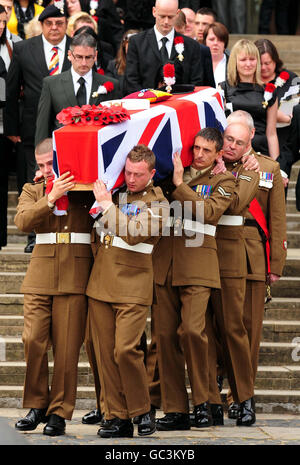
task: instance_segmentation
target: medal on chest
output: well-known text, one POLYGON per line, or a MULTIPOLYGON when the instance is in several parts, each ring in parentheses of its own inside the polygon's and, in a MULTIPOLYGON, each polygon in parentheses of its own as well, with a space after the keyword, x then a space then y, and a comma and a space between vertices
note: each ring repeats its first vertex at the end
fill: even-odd
POLYGON ((128 216, 132 217, 133 216, 137 216, 140 212, 141 210, 137 205, 133 204, 126 204, 121 207, 122 214, 123 213, 128 216))
POLYGON ((260 177, 259 186, 269 188, 269 189, 273 187, 273 177, 274 177, 273 173, 265 172, 260 172, 260 177))
POLYGON ((199 184, 199 185, 192 186, 192 189, 197 193, 199 197, 203 199, 207 199, 211 196, 212 190, 212 186, 210 185, 203 185, 199 184))

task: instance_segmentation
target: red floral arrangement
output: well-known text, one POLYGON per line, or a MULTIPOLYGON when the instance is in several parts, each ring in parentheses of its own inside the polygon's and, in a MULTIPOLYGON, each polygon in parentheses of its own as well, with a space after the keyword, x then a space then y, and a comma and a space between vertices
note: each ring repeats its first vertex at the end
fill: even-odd
POLYGON ((130 115, 126 109, 119 105, 113 105, 109 107, 104 106, 100 105, 84 105, 80 107, 78 106, 65 108, 59 113, 58 113, 56 117, 59 122, 64 125, 72 124, 83 125, 107 125, 113 123, 119 123, 130 119, 130 115))
POLYGON ((265 87, 264 94, 264 100, 262 103, 263 107, 266 108, 267 108, 269 100, 271 99, 276 88, 276 86, 272 83, 267 83, 265 87))
POLYGON ((286 71, 282 71, 276 79, 275 84, 276 87, 282 87, 288 80, 290 76, 288 72, 286 71))
POLYGON ((183 61, 184 57, 183 55, 184 47, 184 38, 181 36, 176 36, 174 39, 174 43, 175 49, 178 54, 177 59, 178 57, 179 61, 183 61))

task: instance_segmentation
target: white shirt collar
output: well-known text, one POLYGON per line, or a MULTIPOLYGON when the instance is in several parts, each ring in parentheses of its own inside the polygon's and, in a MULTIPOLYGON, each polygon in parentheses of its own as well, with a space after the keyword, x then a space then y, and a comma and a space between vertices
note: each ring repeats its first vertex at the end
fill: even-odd
POLYGON ((44 47, 49 51, 51 51, 54 46, 59 48, 59 49, 63 51, 65 50, 66 38, 66 34, 64 37, 61 42, 55 45, 54 45, 47 41, 43 34, 42 33, 42 38, 44 47))
POLYGON ((155 24, 154 26, 154 30, 156 37, 158 43, 163 37, 169 38, 168 39, 170 44, 173 44, 175 32, 174 28, 166 35, 164 36, 159 32, 155 24))
POLYGON ((84 78, 87 83, 88 81, 88 83, 92 81, 92 69, 89 70, 89 72, 82 76, 77 73, 72 66, 71 68, 71 72, 74 84, 75 82, 77 83, 79 79, 79 78, 83 77, 84 78))

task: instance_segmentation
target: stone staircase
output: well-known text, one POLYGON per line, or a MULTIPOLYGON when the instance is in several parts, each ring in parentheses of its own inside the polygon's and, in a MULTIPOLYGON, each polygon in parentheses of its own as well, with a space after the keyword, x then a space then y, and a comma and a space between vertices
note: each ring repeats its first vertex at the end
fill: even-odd
MULTIPOLYGON (((260 353, 259 366, 255 389, 257 407, 257 411, 268 413, 300 413, 300 246, 300 238, 299 234, 300 214, 295 207, 295 180, 300 168, 300 162, 293 167, 287 201, 288 256, 283 277, 272 288, 273 299, 266 307, 260 353)), ((23 296, 19 290, 30 259, 30 254, 24 254, 24 248, 26 241, 26 236, 18 231, 13 222, 17 200, 17 194, 12 183, 9 195, 8 222, 8 245, 0 251, 0 408, 22 408, 22 393, 25 370, 24 351, 21 337, 23 328, 23 296)), ((92 409, 95 405, 95 394, 92 374, 83 345, 80 356, 78 375, 77 409, 92 409)), ((50 375, 52 368, 52 356, 49 350, 50 375)), ((149 331, 150 317, 147 322, 149 331)), ((227 389, 225 383, 223 394, 227 389)))

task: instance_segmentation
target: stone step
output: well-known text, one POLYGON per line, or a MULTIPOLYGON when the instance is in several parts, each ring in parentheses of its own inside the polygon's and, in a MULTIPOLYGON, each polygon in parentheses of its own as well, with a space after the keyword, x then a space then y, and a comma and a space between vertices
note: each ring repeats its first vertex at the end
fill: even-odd
POLYGON ((0 315, 23 315, 23 294, 0 294, 0 315))
POLYGON ((291 298, 277 297, 273 297, 271 301, 265 306, 265 310, 264 319, 267 320, 269 319, 274 320, 300 320, 300 298, 291 298))
MULTIPOLYGON (((0 362, 0 377, 2 386, 18 385, 23 386, 25 377, 26 364, 25 361, 14 361, 12 362, 0 362)), ((88 362, 80 362, 78 365, 78 386, 94 386, 94 380, 93 376, 92 371, 88 362)), ((51 377, 53 373, 53 362, 49 362, 49 370, 50 378, 49 383, 51 383, 51 377)))
POLYGON ((20 247, 18 249, 14 249, 6 247, 1 250, 0 255, 0 271, 5 272, 26 272, 31 256, 32 255, 24 252, 24 245, 20 243, 20 247))
POLYGON ((299 344, 300 342, 300 321, 294 320, 293 321, 289 320, 274 320, 268 319, 270 320, 264 320, 263 324, 263 328, 262 341, 265 342, 290 342, 296 338, 299 338, 299 344))
POLYGON ((284 276, 281 279, 272 285, 272 290, 271 292, 273 297, 300 297, 300 277, 296 277, 284 276))
POLYGON ((278 366, 287 365, 295 365, 299 366, 300 352, 300 338, 295 338, 289 342, 261 342, 260 346, 259 359, 259 366, 272 365, 278 366))
MULTIPOLYGON (((300 337, 296 337, 287 342, 261 342, 260 347, 259 366, 273 365, 280 366, 284 364, 293 365, 299 364, 300 350, 300 337)), ((21 337, 9 336, 0 336, 0 361, 24 361, 24 349, 21 337)), ((87 362, 88 360, 84 346, 81 347, 79 362, 87 362)), ((53 359, 51 350, 48 351, 49 362, 53 359)))
MULTIPOLYGON (((283 276, 280 280, 272 285, 272 296, 277 297, 300 297, 300 277, 283 276)), ((4 294, 11 293, 15 294, 20 292, 20 287, 24 278, 25 274, 24 272, 0 272, 0 294, 4 294)))
POLYGON ((0 337, 3 336, 21 336, 23 331, 24 323, 24 319, 22 315, 0 315, 0 337))
MULTIPOLYGON (((300 391, 295 389, 293 390, 278 390, 256 389, 255 391, 256 409, 257 413, 287 413, 292 414, 299 413, 300 409, 300 391)), ((0 408, 22 408, 22 398, 23 390, 22 386, 0 386, 0 408)), ((95 408, 95 389, 91 386, 78 386, 77 391, 76 402, 75 409, 88 411, 95 408)), ((222 390, 222 396, 225 403, 226 390, 222 390)), ((190 389, 188 389, 189 395, 191 397, 190 389)))
POLYGON ((0 275, 0 293, 18 293, 20 292, 20 288, 24 278, 25 274, 25 272, 1 272, 0 275))
MULTIPOLYGON (((255 386, 256 389, 269 389, 280 390, 295 389, 299 388, 300 374, 300 367, 284 366, 280 367, 276 366, 268 366, 264 367, 260 366, 258 370, 255 386)), ((26 366, 25 361, 21 362, 0 362, 0 368, 1 386, 23 386, 24 382, 26 366)), ((88 362, 80 362, 78 365, 78 386, 82 387, 87 386, 94 387, 94 380, 92 372, 88 362)), ((53 362, 49 362, 50 384, 53 371, 53 362)), ((225 389, 228 388, 228 383, 225 377, 223 385, 225 389)), ((188 377, 187 379, 187 385, 189 384, 188 377)))

